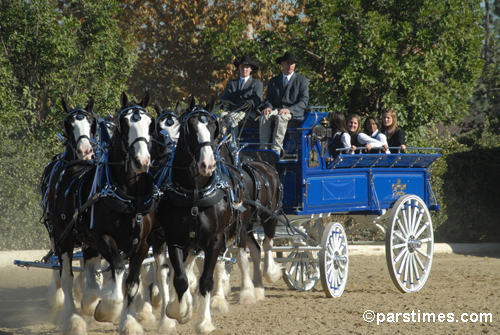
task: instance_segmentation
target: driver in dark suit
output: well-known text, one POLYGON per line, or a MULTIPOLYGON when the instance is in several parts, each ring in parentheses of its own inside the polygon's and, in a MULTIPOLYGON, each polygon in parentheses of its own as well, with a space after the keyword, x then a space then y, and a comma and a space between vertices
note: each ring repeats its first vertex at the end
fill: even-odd
POLYGON ((229 112, 222 113, 220 117, 224 119, 231 130, 234 137, 237 133, 238 125, 245 117, 248 113, 250 119, 253 120, 256 116, 255 109, 261 105, 263 94, 263 86, 262 82, 251 77, 250 74, 259 70, 259 65, 248 56, 246 55, 239 60, 235 60, 233 64, 240 70, 240 77, 230 81, 226 84, 226 88, 224 94, 221 98, 222 101, 229 101, 236 105, 229 107, 229 112), (249 105, 249 109, 238 111, 234 111, 245 104, 249 105))
MULTIPOLYGON (((294 72, 295 66, 298 61, 292 52, 286 52, 283 56, 276 59, 277 64, 281 64, 283 73, 272 78, 269 82, 260 120, 260 143, 270 143, 277 144, 271 148, 280 154, 287 128, 288 121, 293 118, 299 120, 303 120, 304 116, 304 111, 308 104, 309 99, 308 84, 308 80, 304 77, 294 72), (271 131, 271 125, 273 120, 276 120, 273 133, 271 131)), ((261 149, 266 149, 266 145, 261 145, 261 149)))

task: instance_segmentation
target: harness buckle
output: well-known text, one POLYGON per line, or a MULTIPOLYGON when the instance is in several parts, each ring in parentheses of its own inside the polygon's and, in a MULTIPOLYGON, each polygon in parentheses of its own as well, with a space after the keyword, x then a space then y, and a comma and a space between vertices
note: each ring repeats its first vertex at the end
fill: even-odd
POLYGON ((136 216, 136 222, 137 224, 141 224, 143 216, 142 213, 137 213, 136 216))
POLYGON ((195 206, 191 208, 191 215, 193 216, 197 216, 199 213, 198 207, 195 206))

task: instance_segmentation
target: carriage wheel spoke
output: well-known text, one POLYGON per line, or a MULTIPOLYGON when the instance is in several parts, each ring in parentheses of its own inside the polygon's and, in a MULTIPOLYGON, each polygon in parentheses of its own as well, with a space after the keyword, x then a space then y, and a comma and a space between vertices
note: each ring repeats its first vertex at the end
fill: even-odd
POLYGON ((415 238, 418 238, 422 233, 429 225, 429 224, 430 223, 426 222, 424 224, 415 235, 415 238))
POLYGON ((415 248, 416 253, 417 252, 426 258, 429 258, 429 255, 425 253, 419 248, 415 248))
POLYGON ((416 235, 416 233, 415 233, 418 228, 420 224, 420 222, 423 216, 423 212, 421 211, 420 210, 418 217, 415 221, 415 223, 412 228, 412 232, 411 233, 416 235))
POLYGON ((401 233, 404 235, 404 239, 402 240, 406 240, 408 236, 407 232, 404 229, 399 218, 396 219, 397 223, 397 224, 401 233))

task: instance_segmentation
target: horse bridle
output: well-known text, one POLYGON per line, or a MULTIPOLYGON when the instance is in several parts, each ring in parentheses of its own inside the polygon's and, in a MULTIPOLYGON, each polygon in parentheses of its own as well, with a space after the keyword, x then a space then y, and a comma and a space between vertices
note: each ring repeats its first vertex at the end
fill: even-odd
POLYGON ((189 130, 188 120, 192 117, 198 114, 198 121, 204 124, 208 123, 211 118, 218 128, 218 122, 215 116, 207 111, 201 108, 199 110, 196 106, 193 110, 182 118, 181 124, 184 129, 183 136, 184 134, 184 140, 186 144, 189 153, 195 162, 196 158, 195 154, 201 150, 204 146, 210 146, 214 151, 214 147, 211 141, 208 141, 200 143, 197 149, 193 151, 190 145, 188 140, 189 130))
MULTIPOLYGON (((150 118, 155 126, 155 132, 156 130, 156 125, 155 118, 141 106, 136 105, 128 107, 119 112, 117 118, 117 129, 121 135, 122 148, 128 156, 129 153, 134 144, 141 141, 145 142, 149 151, 151 147, 151 141, 149 141, 144 137, 140 137, 136 138, 133 142, 129 144, 125 141, 124 142, 124 137, 121 131, 121 117, 127 114, 131 110, 139 110, 137 111, 133 111, 133 117, 135 121, 139 121, 141 119, 141 115, 145 115, 150 118)), ((154 137, 153 135, 150 136, 154 137)))
POLYGON ((73 137, 72 138, 68 132, 68 122, 70 117, 74 117, 75 119, 82 120, 83 118, 87 118, 90 122, 92 125, 95 119, 94 116, 84 109, 79 108, 72 111, 63 119, 63 123, 69 145, 71 146, 72 150, 76 152, 76 148, 80 140, 85 139, 87 139, 90 143, 90 137, 86 135, 82 135, 78 137, 79 138, 75 141, 73 137))

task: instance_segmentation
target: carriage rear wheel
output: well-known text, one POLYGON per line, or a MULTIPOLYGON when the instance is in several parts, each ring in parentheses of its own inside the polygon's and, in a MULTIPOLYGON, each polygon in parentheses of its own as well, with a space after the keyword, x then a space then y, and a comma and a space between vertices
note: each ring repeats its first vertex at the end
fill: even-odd
POLYGON ((324 291, 327 297, 340 297, 344 291, 347 282, 349 261, 347 239, 345 232, 341 224, 332 222, 325 228, 321 245, 327 249, 319 251, 321 281, 324 291))
POLYGON ((289 288, 304 291, 311 290, 319 280, 319 264, 317 255, 317 251, 303 251, 299 250, 297 251, 293 251, 288 255, 287 260, 283 262, 284 269, 283 270, 283 279, 289 288))
POLYGON ((415 292, 420 290, 424 285, 429 275, 431 268, 433 256, 433 231, 431 217, 427 207, 423 200, 417 196, 413 195, 406 195, 397 200, 393 208, 390 215, 386 232, 386 258, 389 271, 392 280, 396 287, 402 292, 415 292))

